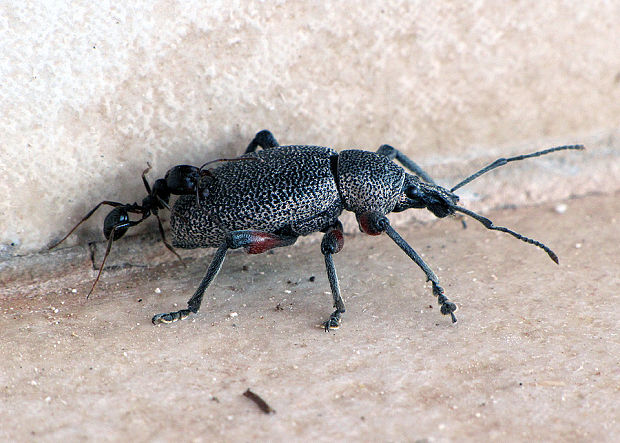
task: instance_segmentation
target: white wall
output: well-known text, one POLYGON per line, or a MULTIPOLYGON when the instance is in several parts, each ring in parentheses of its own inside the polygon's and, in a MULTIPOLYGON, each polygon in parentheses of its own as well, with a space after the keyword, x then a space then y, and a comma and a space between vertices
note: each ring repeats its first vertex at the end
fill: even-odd
MULTIPOLYGON (((269 127, 281 142, 375 149, 384 142, 397 146, 433 171, 463 158, 473 160, 519 150, 530 151, 555 143, 592 142, 575 175, 586 174, 590 181, 560 179, 563 196, 595 189, 619 189, 617 132, 620 125, 620 2, 606 1, 575 2, 567 1, 409 1, 381 0, 331 2, 150 0, 127 2, 2 2, 0 15, 0 257, 40 250, 67 230, 99 200, 140 201, 144 195, 139 175, 149 161, 153 166, 152 179, 162 176, 170 166, 180 163, 202 164, 206 160, 239 154, 256 131, 269 127)), ((100 239, 101 214, 71 241, 100 239)))

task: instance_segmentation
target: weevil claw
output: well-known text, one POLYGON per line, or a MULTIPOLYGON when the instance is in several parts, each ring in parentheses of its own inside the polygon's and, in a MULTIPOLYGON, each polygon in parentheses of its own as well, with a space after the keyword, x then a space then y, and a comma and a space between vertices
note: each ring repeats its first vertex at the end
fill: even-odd
POLYGON ((333 329, 338 329, 340 325, 341 319, 341 314, 338 310, 331 314, 331 315, 329 319, 322 324, 322 328, 323 326, 326 333, 333 329))
POLYGON ((454 313, 457 309, 457 305, 452 302, 451 302, 446 299, 442 305, 440 310, 443 315, 450 315, 452 320, 452 324, 457 322, 456 316, 454 314, 454 313))
POLYGON ((153 325, 162 324, 167 324, 178 321, 178 320, 182 320, 186 319, 189 315, 191 311, 187 309, 177 311, 168 313, 163 313, 153 316, 152 321, 153 325))

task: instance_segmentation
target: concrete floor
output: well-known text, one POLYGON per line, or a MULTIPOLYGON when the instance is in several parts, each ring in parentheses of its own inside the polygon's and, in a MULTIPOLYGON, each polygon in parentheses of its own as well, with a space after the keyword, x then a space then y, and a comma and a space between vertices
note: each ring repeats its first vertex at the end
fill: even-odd
POLYGON ((234 252, 227 258, 198 315, 172 325, 154 327, 149 321, 153 314, 184 306, 207 266, 212 251, 182 251, 189 267, 180 266, 154 237, 119 241, 93 297, 84 300, 95 275, 86 248, 62 250, 48 256, 61 265, 16 266, 0 291, 0 441, 123 440, 252 441, 259 440, 348 441, 615 441, 620 431, 620 323, 617 315, 620 287, 618 259, 620 199, 617 194, 568 200, 565 213, 550 205, 488 213, 498 225, 507 226, 546 243, 560 255, 560 267, 551 262, 544 252, 500 233, 488 231, 472 220, 466 230, 453 220, 399 229, 439 276, 449 297, 460 306, 456 326, 440 314, 422 273, 387 237, 347 236, 345 247, 335 258, 347 309, 341 329, 326 333, 316 327, 333 309, 317 239, 256 257, 234 252), (242 394, 248 387, 265 399, 277 412, 268 416, 242 394))

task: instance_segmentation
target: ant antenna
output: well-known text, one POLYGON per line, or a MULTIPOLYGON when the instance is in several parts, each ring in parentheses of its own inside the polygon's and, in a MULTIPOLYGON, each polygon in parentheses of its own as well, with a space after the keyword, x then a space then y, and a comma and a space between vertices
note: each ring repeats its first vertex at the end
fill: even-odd
POLYGON ((487 172, 511 162, 544 155, 554 152, 564 150, 583 150, 586 148, 582 145, 567 145, 547 149, 529 154, 506 158, 500 158, 477 172, 468 177, 450 189, 451 193, 487 172))
POLYGON ((559 264, 558 256, 549 248, 543 244, 535 240, 522 235, 505 227, 495 226, 491 220, 465 208, 455 205, 451 205, 452 208, 457 211, 465 214, 475 219, 483 224, 487 229, 501 231, 509 234, 520 240, 530 244, 532 244, 544 250, 555 263, 559 264))
MULTIPOLYGON (((198 174, 202 177, 206 176, 214 178, 214 175, 208 170, 203 170, 204 167, 211 164, 219 162, 230 162, 250 160, 263 160, 252 156, 247 157, 229 158, 216 159, 205 163, 198 168, 198 174)), ((199 206, 200 202, 199 187, 197 186, 195 188, 196 202, 199 206)))
MULTIPOLYGON (((211 164, 219 162, 233 162, 237 161, 256 160, 263 160, 257 157, 249 156, 247 157, 227 158, 217 159, 204 163, 199 169, 199 173, 203 173, 203 168, 208 165, 211 164)), ((205 171, 206 174, 211 175, 208 171, 205 171)))

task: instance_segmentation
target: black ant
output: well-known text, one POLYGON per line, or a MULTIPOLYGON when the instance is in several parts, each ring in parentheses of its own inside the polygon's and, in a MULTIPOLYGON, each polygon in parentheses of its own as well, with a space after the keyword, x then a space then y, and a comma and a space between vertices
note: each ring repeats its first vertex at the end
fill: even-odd
POLYGON ((169 202, 171 194, 176 195, 189 195, 194 194, 198 195, 200 177, 211 175, 208 171, 204 171, 194 166, 188 165, 178 165, 172 168, 166 173, 165 178, 156 180, 151 188, 146 178, 146 174, 150 171, 151 167, 147 162, 148 167, 143 171, 141 178, 148 194, 143 200, 141 204, 133 203, 129 204, 105 200, 99 203, 91 210, 59 241, 50 246, 49 250, 55 248, 73 233, 79 226, 93 215, 100 206, 107 205, 114 207, 105 218, 103 229, 104 236, 108 241, 104 257, 99 269, 98 274, 86 298, 91 295, 99 279, 113 242, 124 236, 128 229, 141 223, 152 214, 157 218, 159 231, 164 244, 178 259, 185 266, 183 260, 166 239, 163 226, 158 211, 165 208, 170 210, 169 202), (130 220, 129 213, 140 214, 141 218, 137 220, 130 220))
POLYGON ((135 202, 131 204, 105 200, 99 203, 92 209, 60 240, 49 247, 49 249, 55 248, 72 234, 79 226, 93 215, 100 206, 105 205, 114 207, 104 219, 103 234, 108 241, 105 253, 96 278, 86 298, 91 295, 97 284, 110 251, 112 243, 124 236, 128 229, 141 223, 152 214, 157 218, 159 231, 164 244, 168 250, 172 252, 185 267, 185 263, 167 240, 158 211, 165 208, 171 210, 169 203, 170 195, 195 195, 198 205, 200 201, 200 195, 205 196, 205 189, 209 180, 213 180, 213 176, 208 169, 204 169, 207 165, 218 162, 229 161, 260 160, 254 157, 244 157, 231 159, 219 159, 208 162, 199 167, 188 165, 178 165, 168 170, 163 179, 157 179, 151 188, 146 178, 146 174, 150 171, 151 165, 147 162, 147 167, 141 175, 147 194, 140 205, 135 202), (129 213, 142 215, 140 219, 131 221, 129 217, 129 213), (208 180, 200 184, 201 179, 208 180))

